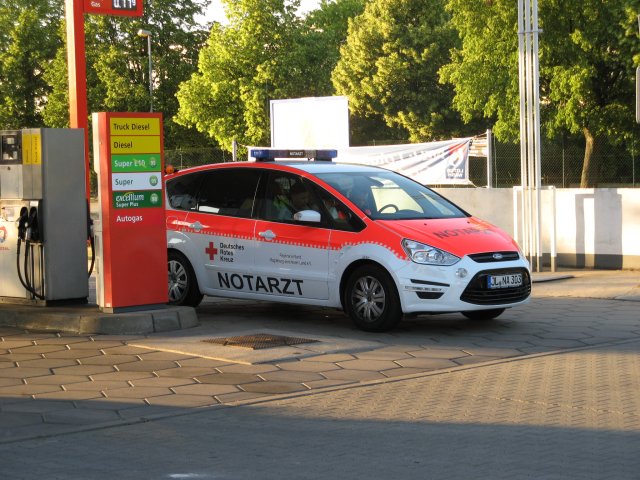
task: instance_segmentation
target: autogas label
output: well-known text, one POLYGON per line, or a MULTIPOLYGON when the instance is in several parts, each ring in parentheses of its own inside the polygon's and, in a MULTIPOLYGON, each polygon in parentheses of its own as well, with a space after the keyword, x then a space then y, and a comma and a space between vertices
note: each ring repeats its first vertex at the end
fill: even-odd
POLYGON ((159 172, 135 172, 131 173, 112 173, 112 191, 138 190, 156 190, 161 188, 160 184, 162 180, 161 176, 159 172))
POLYGON ((112 172, 116 173, 121 172, 142 172, 149 171, 160 172, 161 164, 160 153, 156 154, 145 154, 123 155, 111 155, 112 172))

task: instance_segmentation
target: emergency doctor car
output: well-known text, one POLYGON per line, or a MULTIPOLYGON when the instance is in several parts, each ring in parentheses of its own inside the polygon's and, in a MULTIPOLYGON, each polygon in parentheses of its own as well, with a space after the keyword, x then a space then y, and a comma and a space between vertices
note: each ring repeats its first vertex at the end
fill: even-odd
POLYGON ((334 163, 335 151, 288 151, 264 149, 250 151, 256 161, 216 164, 191 168, 166 176, 169 297, 172 304, 197 306, 205 295, 342 308, 363 331, 385 331, 395 326, 405 314, 459 312, 471 319, 493 319, 508 308, 527 302, 531 289, 530 270, 516 243, 502 230, 470 215, 430 189, 406 177, 381 168, 334 163))

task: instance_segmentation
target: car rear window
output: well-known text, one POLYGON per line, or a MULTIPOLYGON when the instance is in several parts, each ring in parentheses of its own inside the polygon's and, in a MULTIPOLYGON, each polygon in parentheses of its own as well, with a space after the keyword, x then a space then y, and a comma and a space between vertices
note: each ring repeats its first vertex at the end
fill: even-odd
POLYGON ((170 180, 167 184, 167 192, 170 206, 175 209, 193 210, 205 213, 248 218, 252 215, 260 172, 254 169, 242 168, 224 168, 184 175, 170 180))

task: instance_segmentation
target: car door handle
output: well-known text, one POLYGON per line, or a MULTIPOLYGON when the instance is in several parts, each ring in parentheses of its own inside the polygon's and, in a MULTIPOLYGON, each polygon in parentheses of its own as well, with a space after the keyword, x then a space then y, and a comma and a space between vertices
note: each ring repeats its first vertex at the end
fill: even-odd
POLYGON ((189 227, 197 232, 199 232, 203 227, 203 225, 198 221, 195 222, 189 225, 189 227))
POLYGON ((267 230, 267 231, 260 232, 257 234, 261 237, 266 239, 267 240, 271 240, 275 238, 276 238, 276 234, 272 231, 271 230, 267 230))

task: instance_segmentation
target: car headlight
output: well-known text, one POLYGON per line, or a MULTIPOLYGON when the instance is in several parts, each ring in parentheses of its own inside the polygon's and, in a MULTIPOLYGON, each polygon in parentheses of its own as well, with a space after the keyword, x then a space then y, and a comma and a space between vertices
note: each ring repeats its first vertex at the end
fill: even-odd
POLYGON ((421 264, 432 265, 451 266, 458 262, 460 258, 443 250, 408 239, 404 239, 402 242, 403 248, 413 262, 421 264))

